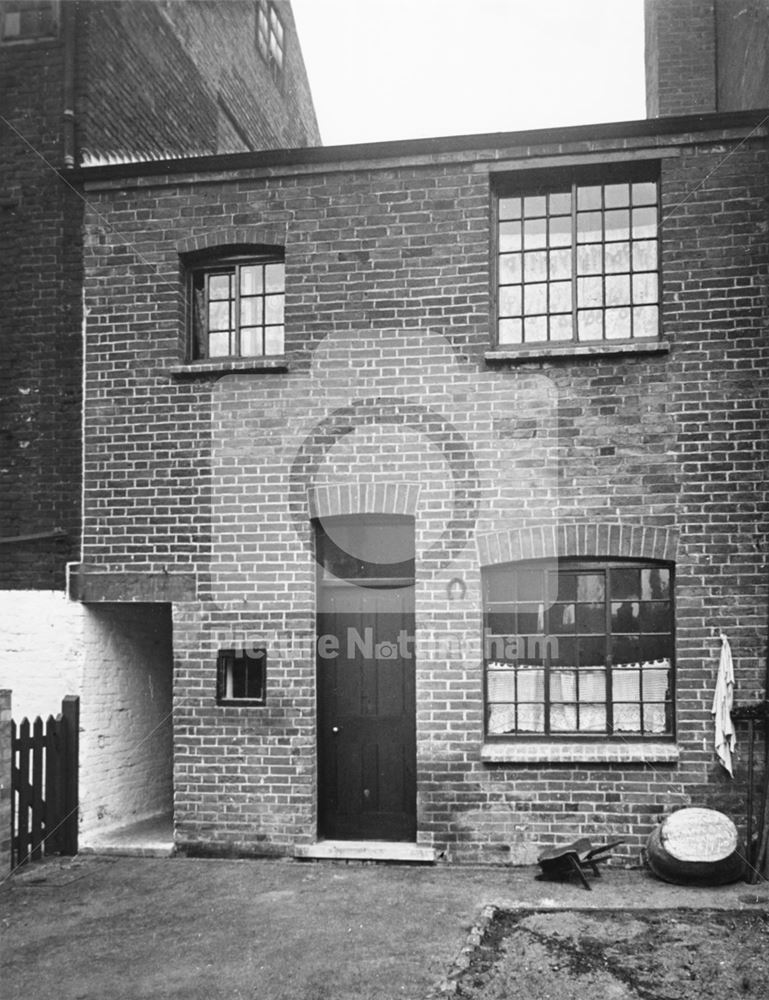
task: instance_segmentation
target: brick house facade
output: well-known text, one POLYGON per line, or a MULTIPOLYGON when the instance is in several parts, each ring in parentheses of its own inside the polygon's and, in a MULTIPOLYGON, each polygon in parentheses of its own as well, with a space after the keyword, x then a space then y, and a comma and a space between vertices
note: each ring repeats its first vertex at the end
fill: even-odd
POLYGON ((0 46, 14 139, 4 146, 8 251, 20 264, 5 275, 15 326, 4 333, 9 357, 6 535, 53 535, 25 541, 4 564, 11 649, 25 620, 41 635, 39 664, 73 655, 82 689, 81 829, 95 832, 172 808, 177 847, 192 853, 322 855, 322 841, 364 839, 384 856, 512 863, 531 862, 542 845, 580 835, 626 839, 624 859, 634 861, 658 815, 689 802, 741 813, 744 772, 740 758, 734 783, 713 756, 712 699, 722 627, 733 643, 739 700, 762 697, 766 648, 766 402, 767 158, 765 112, 738 111, 767 103, 756 37, 726 3, 648 2, 649 122, 319 150, 317 132, 288 13, 284 55, 296 85, 276 80, 277 29, 247 4, 61 4, 61 34, 0 46), (78 10, 78 56, 108 53, 113 85, 102 92, 129 113, 113 115, 77 59, 75 129, 61 127, 61 80, 72 79, 67 21, 78 10), (251 11, 258 56, 219 76, 202 43, 213 34, 237 48, 245 33, 227 36, 228 9, 251 11), (25 588, 61 589, 68 561, 70 602, 32 619, 25 588), (135 99, 134 72, 177 95, 161 127, 154 102, 135 99), (722 61, 742 45, 757 73, 742 82, 722 61), (36 172, 25 139, 60 170, 36 172), (244 101, 250 86, 271 96, 256 107, 244 101), (34 136, 30 106, 49 108, 34 136), (169 51, 157 61, 147 41, 156 37, 169 51))
MULTIPOLYGON (((733 642, 739 698, 761 697, 765 656, 766 408, 767 149, 764 117, 749 112, 491 136, 237 156, 80 170, 86 196, 84 557, 72 585, 83 600, 160 602, 174 609, 174 810, 177 845, 191 852, 309 854, 322 837, 388 840, 391 794, 412 811, 412 833, 390 835, 451 860, 528 862, 542 845, 580 834, 626 839, 625 859, 635 859, 658 815, 688 802, 740 810, 738 789, 714 757, 711 713, 721 627, 733 642), (265 249, 285 267, 285 340, 276 350, 220 351, 194 356, 190 281, 199 266, 259 267, 265 249), (581 248, 568 278, 578 337, 565 342, 554 317, 556 257, 550 257, 548 326, 504 301, 534 302, 541 289, 527 275, 508 285, 522 210, 525 247, 581 247, 592 224, 630 242, 631 251, 604 247, 603 335, 589 333, 581 248), (358 568, 334 569, 357 524, 395 547, 412 531, 414 561, 400 549, 401 603, 356 587, 334 591, 334 575, 354 577, 358 568), (387 738, 372 750, 365 734, 336 760, 328 745, 344 738, 344 699, 391 699, 397 686, 398 712, 409 714, 413 745, 405 737, 386 778, 387 738), (496 627, 494 613, 518 614, 540 638, 547 630, 536 610, 559 619, 563 656, 483 648, 514 619, 496 627), (390 655, 413 671, 414 690, 406 695, 361 637, 379 616, 405 622, 403 647, 385 630, 390 655), (493 594, 518 572, 559 572, 575 594, 534 603, 493 594), (252 699, 223 692, 239 655, 258 679, 252 699), (327 628, 358 614, 355 648, 344 663, 344 639, 327 628), (569 214, 543 220, 544 192, 572 200, 569 214), (665 622, 674 593, 674 625, 620 625, 624 613, 665 622), (358 824, 338 805, 339 781, 359 804, 358 824), (598 665, 572 681, 558 672, 592 656, 598 665), (632 279, 633 306, 614 311, 625 278, 632 279), (582 207, 601 190, 603 227, 582 207), (602 653, 572 652, 597 631, 602 653), (641 264, 649 239, 658 240, 659 263, 641 264), (586 626, 591 607, 603 621, 605 587, 611 623, 586 626), (522 695, 524 683, 540 685, 544 668, 548 694, 522 695), (642 653, 620 655, 620 639, 642 653)), ((218 305, 213 284, 207 286, 211 332, 218 305)), ((229 296, 246 310, 246 284, 229 296)))

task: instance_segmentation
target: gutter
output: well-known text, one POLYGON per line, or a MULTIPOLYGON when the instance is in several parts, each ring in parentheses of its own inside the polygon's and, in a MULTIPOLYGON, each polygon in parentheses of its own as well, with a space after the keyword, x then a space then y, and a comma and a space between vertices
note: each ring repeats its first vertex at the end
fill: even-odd
POLYGON ((75 167, 75 137, 76 121, 75 106, 76 62, 75 56, 76 48, 76 25, 77 3, 66 3, 62 5, 64 57, 63 102, 63 158, 64 168, 69 171, 75 167))
POLYGON ((64 539, 68 537, 68 532, 61 528, 55 528, 50 531, 32 534, 11 536, 0 536, 0 545, 9 544, 17 544, 22 543, 56 539, 64 539))
POLYGON ((199 156, 180 156, 172 158, 81 166, 74 171, 74 179, 81 182, 219 171, 232 171, 276 167, 289 167, 310 164, 320 165, 344 162, 469 152, 481 149, 504 149, 559 145, 581 141, 596 141, 637 137, 648 138, 740 128, 748 128, 760 135, 759 128, 769 122, 769 109, 735 112, 723 112, 523 131, 462 135, 333 146, 324 146, 199 156))

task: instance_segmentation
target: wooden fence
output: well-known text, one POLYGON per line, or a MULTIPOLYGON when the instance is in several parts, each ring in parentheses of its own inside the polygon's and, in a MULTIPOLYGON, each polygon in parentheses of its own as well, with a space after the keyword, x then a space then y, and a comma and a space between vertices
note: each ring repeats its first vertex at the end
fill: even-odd
POLYGON ((18 726, 12 722, 12 792, 13 798, 12 865, 17 866, 53 853, 75 855, 78 848, 78 769, 79 747, 79 697, 68 696, 63 699, 61 714, 49 717, 46 723, 39 717, 31 724, 26 718, 18 726))

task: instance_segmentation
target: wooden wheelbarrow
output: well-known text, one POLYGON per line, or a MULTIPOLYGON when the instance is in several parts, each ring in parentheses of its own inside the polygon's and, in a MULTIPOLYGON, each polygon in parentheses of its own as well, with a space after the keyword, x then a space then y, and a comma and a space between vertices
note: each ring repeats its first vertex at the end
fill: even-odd
POLYGON ((586 874, 589 870, 595 876, 602 875, 597 865, 608 858, 609 852, 625 841, 619 840, 594 847, 589 838, 581 838, 569 844, 546 849, 538 856, 538 862, 542 870, 537 879, 563 881, 575 875, 586 889, 592 890, 586 874))

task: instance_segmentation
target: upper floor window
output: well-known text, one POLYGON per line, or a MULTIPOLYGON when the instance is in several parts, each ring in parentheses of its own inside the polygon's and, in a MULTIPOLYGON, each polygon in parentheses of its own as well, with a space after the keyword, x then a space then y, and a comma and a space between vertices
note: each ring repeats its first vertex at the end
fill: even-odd
POLYGON ((236 358, 282 355, 284 351, 284 261, 273 255, 246 255, 220 258, 189 270, 189 314, 191 318, 190 343, 191 359, 236 358))
POLYGON ((488 736, 510 735, 536 737, 612 736, 621 738, 670 737, 673 733, 674 651, 671 567, 665 564, 629 560, 593 561, 560 560, 495 566, 484 570, 484 637, 486 673, 486 731, 488 736))
POLYGON ((582 174, 544 182, 532 178, 506 183, 497 190, 497 343, 500 347, 634 341, 657 337, 659 328, 659 298, 658 183, 651 173, 611 170, 598 177, 582 174))
POLYGON ((284 65, 284 56, 285 48, 283 23, 272 0, 259 0, 257 8, 257 46, 262 56, 268 64, 273 76, 277 80, 282 76, 284 65))
POLYGON ((2 42, 11 42, 55 37, 58 30, 59 0, 1 0, 0 5, 0 29, 2 42))

